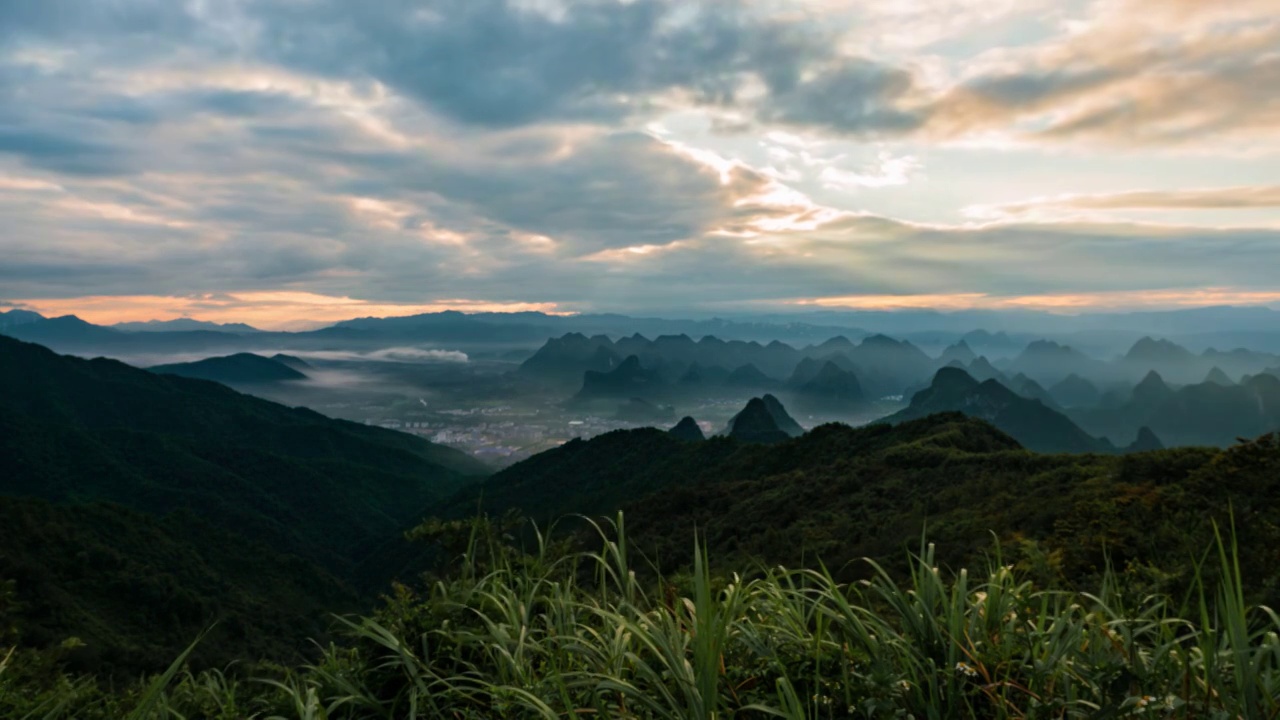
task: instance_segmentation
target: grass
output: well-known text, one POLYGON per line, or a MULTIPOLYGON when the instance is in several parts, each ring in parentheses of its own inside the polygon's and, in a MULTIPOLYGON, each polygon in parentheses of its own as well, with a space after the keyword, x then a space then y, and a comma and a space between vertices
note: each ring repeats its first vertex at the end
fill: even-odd
POLYGON ((824 567, 752 569, 750 576, 714 576, 704 547, 694 541, 690 575, 642 582, 632 568, 622 516, 596 527, 601 539, 595 552, 575 552, 537 532, 529 552, 518 551, 496 525, 481 519, 462 529, 467 535, 459 566, 418 594, 398 587, 374 618, 343 619, 348 642, 319 649, 314 666, 182 674, 180 657, 169 673, 137 688, 111 691, 82 678, 36 679, 17 666, 24 655, 0 648, 0 716, 44 718, 637 718, 673 720, 877 718, 1280 718, 1280 618, 1268 608, 1248 606, 1234 542, 1220 538, 1210 557, 1221 569, 1216 587, 1199 586, 1191 598, 1131 597, 1119 574, 1110 573, 1095 593, 1041 590, 995 556, 981 573, 938 569, 931 545, 912 558, 910 576, 901 583, 876 566, 869 580, 846 586, 824 567), (74 697, 56 698, 57 689, 75 688, 74 697))

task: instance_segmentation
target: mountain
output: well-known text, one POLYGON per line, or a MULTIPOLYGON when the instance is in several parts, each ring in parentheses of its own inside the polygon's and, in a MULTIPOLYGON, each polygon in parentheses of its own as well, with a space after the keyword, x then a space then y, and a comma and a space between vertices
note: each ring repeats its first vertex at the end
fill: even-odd
POLYGON ((270 359, 300 372, 304 374, 313 369, 313 366, 302 359, 295 356, 280 353, 276 353, 270 357, 270 359))
POLYGON ((1038 400, 1046 406, 1052 408, 1057 408, 1057 403, 1050 393, 1042 386, 1034 380, 1020 373, 1009 380, 1008 387, 1021 396, 1029 399, 1038 400))
POLYGON ((841 368, 832 361, 826 361, 813 377, 799 385, 794 392, 797 406, 809 411, 839 411, 852 409, 867 400, 856 375, 841 368))
POLYGON ((1073 373, 1087 377, 1097 377, 1107 372, 1106 364, 1085 355, 1069 346, 1046 340, 1038 340, 1030 343, 1012 362, 1006 371, 1013 374, 1022 373, 1044 384, 1055 384, 1073 373))
MULTIPOLYGON (((678 572, 687 561, 694 531, 713 550, 731 558, 730 568, 756 561, 793 567, 814 566, 818 559, 845 578, 859 578, 859 557, 896 567, 926 532, 947 565, 960 568, 968 557, 990 550, 992 532, 1022 572, 1034 572, 1036 559, 1052 553, 1056 571, 1068 578, 1096 578, 1109 563, 1149 562, 1192 586, 1195 560, 1233 513, 1270 517, 1280 510, 1280 441, 1266 438, 1224 450, 1195 448, 1147 452, 1140 455, 1034 455, 988 422, 949 412, 893 425, 823 425, 794 440, 772 445, 747 444, 722 437, 689 444, 658 430, 621 431, 567 444, 510 467, 463 494, 454 506, 462 513, 473 511, 483 495, 483 509, 496 514, 513 508, 536 520, 580 513, 611 516, 624 509, 629 542, 664 573, 678 572)), ((1280 568, 1273 549, 1280 540, 1280 530, 1272 523, 1240 523, 1236 530, 1248 536, 1240 546, 1246 577, 1272 577, 1280 568)))
POLYGON ((607 337, 599 336, 590 338, 579 333, 570 333, 561 337, 548 339, 541 348, 519 366, 518 372, 525 375, 538 376, 564 382, 581 380, 584 372, 607 372, 615 368, 621 361, 607 337))
POLYGON ((980 381, 992 380, 993 379, 1002 382, 1006 381, 1005 375, 998 369, 984 356, 980 356, 969 363, 966 370, 969 375, 980 381))
POLYGON ((23 628, 22 645, 37 648, 59 647, 68 637, 76 637, 82 645, 62 654, 72 670, 110 675, 161 671, 215 620, 220 621, 196 648, 190 660, 196 667, 222 667, 239 659, 305 660, 300 649, 328 634, 330 612, 354 612, 366 606, 350 584, 315 564, 207 522, 189 510, 158 516, 106 502, 51 503, 37 498, 0 496, 0 576, 13 584, 19 606, 6 608, 10 619, 19 618, 23 628))
POLYGON ((1220 368, 1215 365, 1205 377, 1204 382, 1208 383, 1212 383, 1224 386, 1229 386, 1237 384, 1220 368))
POLYGON ((791 437, 799 437, 805 432, 802 426, 790 416, 780 401, 773 394, 765 394, 760 398, 777 426, 781 430, 791 437))
POLYGON ((1175 364, 1193 363, 1198 359, 1193 353, 1179 345, 1170 341, 1162 339, 1156 339, 1149 336, 1140 339, 1133 345, 1123 358, 1126 362, 1147 367, 1161 366, 1175 364))
POLYGON ((662 377, 658 372, 644 368, 636 355, 630 355, 612 370, 605 372, 587 370, 583 375, 581 388, 570 402, 580 403, 605 398, 629 399, 635 397, 648 399, 665 393, 666 387, 662 377))
POLYGON ((705 435, 696 421, 692 417, 686 416, 667 432, 672 436, 678 439, 686 441, 701 441, 706 439, 705 435))
POLYGON ((967 342, 962 339, 960 341, 944 349, 939 359, 940 364, 946 365, 957 361, 962 365, 966 365, 974 361, 978 357, 967 342))
POLYGON ((745 442, 772 444, 802 435, 804 430, 787 412, 779 400, 772 395, 767 394, 762 397, 752 398, 743 409, 732 418, 720 435, 745 442))
POLYGON ((1142 380, 1134 388, 1131 394, 1131 406, 1149 412, 1171 399, 1175 394, 1158 372, 1152 370, 1147 373, 1142 380))
MULTIPOLYGON (((110 343, 122 337, 124 333, 89 323, 73 315, 69 315, 52 318, 31 317, 35 314, 25 314, 20 316, 21 322, 1 327, 6 335, 31 342, 62 342, 73 343, 96 342, 110 343)), ((22 311, 10 311, 7 315, 22 311)))
POLYGON ((229 356, 209 358, 194 362, 157 365, 148 368, 151 372, 212 381, 233 385, 240 384, 245 385, 307 379, 307 375, 292 366, 303 361, 291 357, 292 362, 283 362, 274 358, 267 358, 249 353, 239 353, 229 356))
POLYGON ((985 420, 1011 436, 1027 448, 1040 452, 1111 452, 1114 447, 1087 434, 1065 416, 1040 402, 1022 397, 993 379, 979 382, 963 371, 955 368, 942 368, 937 372, 931 386, 915 395, 906 409, 884 418, 883 422, 896 424, 943 412, 957 412, 985 420))
POLYGON ((0 557, 21 559, 32 587, 19 587, 20 599, 40 587, 51 588, 49 596, 35 596, 47 609, 51 626, 100 641, 99 652, 126 656, 137 638, 125 637, 125 628, 154 623, 165 647, 181 649, 212 618, 224 613, 226 633, 216 645, 244 649, 264 627, 254 617, 238 614, 271 602, 274 592, 297 601, 264 615, 263 622, 285 615, 279 627, 315 628, 317 619, 300 616, 311 604, 304 597, 355 596, 350 589, 382 588, 396 568, 402 533, 441 502, 489 471, 465 454, 408 435, 338 420, 243 395, 217 383, 153 373, 110 360, 60 356, 40 346, 0 336, 0 496, 11 510, 27 518, 49 517, 69 527, 84 521, 92 525, 48 535, 52 543, 88 541, 98 554, 56 558, 9 532, 0 533, 0 557), (90 587, 96 579, 76 579, 89 565, 123 583, 160 584, 156 593, 113 593, 112 598, 85 598, 53 588, 90 587), (239 572, 275 574, 276 591, 239 572), (220 587, 230 594, 198 601, 197 589, 215 592, 220 587), (53 504, 53 510, 39 504, 12 504, 21 497, 53 504), (173 615, 177 607, 191 608, 185 616, 173 615), (134 513, 155 519, 135 523, 134 513), (178 585, 162 584, 171 575, 178 585))
POLYGON ((1132 453, 1137 452, 1145 452, 1165 449, 1164 445, 1151 429, 1145 426, 1140 428, 1137 434, 1136 440, 1126 448, 1126 452, 1132 453))
POLYGON ((38 313, 15 308, 4 312, 0 312, 0 330, 4 330, 22 325, 25 325, 45 320, 46 318, 38 313))
POLYGON ((1049 392, 1059 406, 1066 407, 1085 407, 1095 405, 1101 400, 1101 394, 1097 387, 1092 383, 1078 375, 1073 373, 1049 388, 1049 392))
POLYGON ((746 407, 730 420, 724 432, 727 437, 744 442, 770 444, 788 441, 792 437, 780 428, 762 399, 754 398, 747 403, 746 407))
POLYGON ((159 515, 186 508, 226 528, 337 569, 350 568, 375 544, 475 477, 487 474, 487 467, 463 453, 401 433, 328 418, 307 410, 289 408, 239 393, 213 382, 153 373, 106 359, 87 360, 55 354, 43 347, 0 337, 0 446, 0 493, 41 497, 53 501, 110 501, 159 515))
POLYGON ((128 322, 118 323, 108 326, 113 329, 128 332, 162 332, 207 331, 237 333, 256 333, 261 331, 249 325, 242 323, 228 323, 222 324, 186 318, 181 318, 167 321, 153 320, 142 322, 128 322))
POLYGON ((1133 391, 1128 401, 1116 407, 1102 407, 1073 411, 1072 416, 1082 427, 1120 442, 1137 434, 1140 428, 1147 427, 1168 446, 1205 445, 1226 447, 1241 437, 1253 437, 1280 429, 1280 378, 1264 374, 1249 377, 1245 382, 1226 385, 1214 382, 1205 382, 1173 389, 1153 370, 1133 391))
POLYGON ((743 389, 768 389, 780 385, 777 381, 767 375, 753 364, 749 363, 738 367, 731 371, 724 383, 726 386, 743 389))

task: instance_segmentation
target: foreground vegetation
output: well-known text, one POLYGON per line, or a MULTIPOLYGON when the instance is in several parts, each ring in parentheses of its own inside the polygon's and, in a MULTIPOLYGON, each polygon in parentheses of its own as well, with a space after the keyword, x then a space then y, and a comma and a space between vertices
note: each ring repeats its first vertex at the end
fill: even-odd
MULTIPOLYGON (((982 574, 936 567, 932 546, 913 557, 905 580, 873 566, 869 580, 842 585, 827 569, 759 569, 747 575, 713 576, 704 549, 695 546, 691 575, 647 581, 636 570, 621 517, 600 530, 598 549, 586 552, 538 534, 531 553, 514 548, 503 524, 486 520, 424 526, 417 534, 460 544, 460 562, 420 595, 400 586, 372 618, 341 620, 348 640, 319 649, 315 663, 299 667, 255 666, 192 674, 181 672, 182 656, 167 674, 125 689, 60 673, 55 653, 5 649, 20 628, 0 627, 0 718, 664 718, 1041 718, 1086 717, 1265 718, 1280 716, 1280 617, 1265 607, 1248 607, 1234 542, 1220 540, 1204 560, 1218 579, 1183 598, 1133 595, 1124 572, 1108 572, 1094 593, 1039 588, 1024 579, 1024 568, 1004 565, 997 549, 982 574)), ((0 622, 7 606, 0 594, 0 622)))

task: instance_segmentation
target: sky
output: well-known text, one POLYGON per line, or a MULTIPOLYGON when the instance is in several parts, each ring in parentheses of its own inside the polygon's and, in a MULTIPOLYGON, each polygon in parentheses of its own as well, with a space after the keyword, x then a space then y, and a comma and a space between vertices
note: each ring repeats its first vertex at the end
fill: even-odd
POLYGON ((277 327, 370 315, 397 315, 446 309, 714 313, 844 308, 1026 308, 1073 312, 1228 304, 1280 304, 1280 15, 1273 0, 369 0, 4 0, 0 19, 0 305, 107 322, 188 316, 277 327))

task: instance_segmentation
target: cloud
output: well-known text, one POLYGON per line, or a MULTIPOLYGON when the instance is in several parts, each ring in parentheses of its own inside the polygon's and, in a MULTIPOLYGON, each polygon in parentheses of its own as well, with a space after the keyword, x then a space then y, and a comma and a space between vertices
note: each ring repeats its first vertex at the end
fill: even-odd
POLYGON ((1096 4, 1096 15, 1070 25, 1067 33, 1046 44, 989 53, 979 58, 969 76, 930 103, 927 132, 936 137, 958 138, 995 130, 1038 143, 1080 143, 1128 146, 1191 146, 1209 139, 1236 142, 1275 137, 1280 129, 1280 95, 1266 89, 1280 86, 1280 58, 1273 49, 1280 45, 1280 23, 1273 4, 1259 0, 1225 3, 1148 0, 1116 0, 1096 4))
POLYGON ((1087 210, 1203 210, 1280 208, 1280 186, 1243 186, 1219 188, 1203 188, 1180 190, 1144 190, 1092 195, 1067 195, 1027 200, 1023 202, 967 207, 965 213, 972 217, 987 218, 1021 216, 1087 210))
POLYGON ((1274 285, 1259 270, 1277 262, 1274 222, 1228 228, 1135 224, 1131 212, 1273 209, 1274 174, 1236 179, 1252 188, 1133 191, 1064 170, 1043 197, 1015 203, 1024 174, 1053 162, 1058 148, 1120 147, 1136 155, 1246 148, 1276 134, 1278 22, 1268 20, 1266 2, 1207 3, 1113 0, 1055 9, 1049 22, 1023 28, 1035 5, 949 0, 945 5, 671 0, 348 2, 344 0, 19 2, 0 3, 0 234, 5 296, 68 307, 77 295, 102 312, 208 311, 221 317, 393 312, 448 303, 551 309, 699 308, 810 297, 1117 292, 1130 281, 1144 289, 1274 285), (670 119, 693 114, 719 129, 696 143, 670 119), (1011 34, 991 44, 956 35, 942 21, 953 11, 966 32, 1011 34), (271 293, 355 301, 310 306, 271 293), (987 142, 1007 149, 987 155, 948 155, 987 142), (972 228, 958 212, 966 207, 991 223, 972 228), (947 211, 955 222, 908 222, 947 211), (920 23, 918 38, 885 34, 920 23), (1107 223, 1075 215, 1107 210, 1107 223), (964 177, 943 188, 935 177, 964 177))

